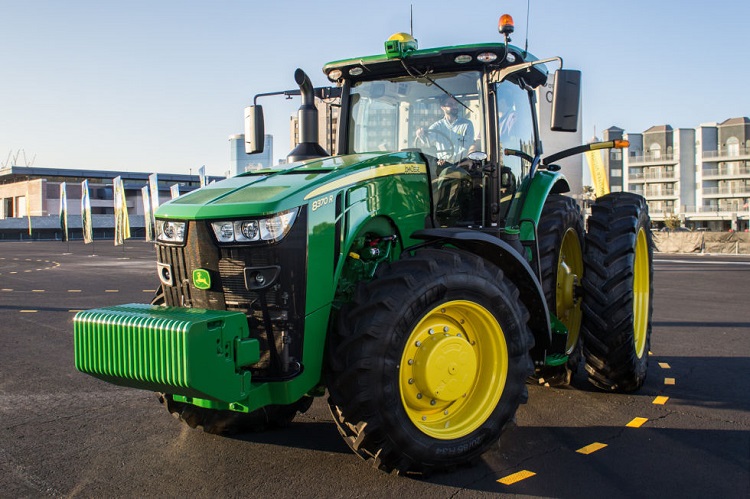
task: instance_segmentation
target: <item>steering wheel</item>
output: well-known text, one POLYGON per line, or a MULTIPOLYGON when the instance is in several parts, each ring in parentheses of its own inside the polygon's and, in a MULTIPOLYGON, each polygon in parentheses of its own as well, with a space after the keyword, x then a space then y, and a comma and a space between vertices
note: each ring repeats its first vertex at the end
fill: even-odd
POLYGON ((436 129, 423 129, 423 134, 421 138, 418 134, 416 137, 415 142, 417 146, 435 150, 435 152, 444 155, 448 158, 452 158, 454 153, 454 146, 453 142, 448 135, 441 131, 436 129), (436 145, 439 142, 447 148, 438 152, 436 145), (433 139, 430 139, 430 135, 434 135, 433 139), (436 140, 440 138, 444 140, 436 140))

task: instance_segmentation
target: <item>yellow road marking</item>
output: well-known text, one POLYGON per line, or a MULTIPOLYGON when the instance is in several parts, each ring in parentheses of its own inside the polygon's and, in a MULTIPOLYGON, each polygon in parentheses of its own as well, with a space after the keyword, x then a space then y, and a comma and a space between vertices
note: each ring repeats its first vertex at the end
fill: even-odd
POLYGON ((45 291, 46 290, 37 289, 33 289, 32 292, 37 293, 44 293, 45 291))
POLYGON ((153 293, 157 291, 155 290, 144 289, 143 291, 142 289, 142 292, 147 293, 153 293))
POLYGON ((636 417, 627 424, 626 427, 637 428, 641 427, 642 425, 648 421, 648 418, 636 417))
POLYGON ((669 369, 671 368, 669 364, 664 362, 660 362, 659 365, 662 369, 669 369))
POLYGON ((607 444, 596 442, 579 449, 576 452, 581 454, 588 455, 593 453, 606 447, 607 447, 607 444))
POLYGON ((111 290, 109 289, 104 291, 107 293, 116 293, 120 291, 118 290, 111 290))
POLYGON ((82 291, 78 289, 71 289, 67 291, 70 293, 79 293, 82 291))
POLYGON ((653 404, 658 405, 663 405, 668 401, 669 397, 665 396, 658 396, 653 400, 653 404))
POLYGON ((20 310, 20 313, 34 313, 38 312, 38 310, 20 310))
POLYGON ((664 384, 667 385, 675 385, 675 378, 665 378, 664 380, 664 384))
POLYGON ((501 483, 505 485, 511 485, 518 482, 534 476, 537 474, 528 470, 524 470, 507 476, 497 480, 497 482, 501 483))
POLYGON ((71 309, 67 311, 70 313, 75 313, 83 311, 82 309, 71 309))
POLYGON ((10 274, 17 274, 17 272, 15 271, 11 271, 10 274))
POLYGON ((13 290, 14 289, 7 288, 3 288, 2 291, 5 292, 12 292, 13 290))

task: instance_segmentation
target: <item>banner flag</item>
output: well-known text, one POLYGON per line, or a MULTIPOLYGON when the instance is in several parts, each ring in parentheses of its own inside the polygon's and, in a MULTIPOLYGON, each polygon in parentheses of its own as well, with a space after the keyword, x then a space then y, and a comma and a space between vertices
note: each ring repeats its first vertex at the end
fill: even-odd
POLYGON ((93 229, 91 211, 91 207, 89 193, 88 180, 84 180, 82 183, 81 204, 82 227, 83 239, 85 244, 93 243, 93 229))
POLYGON ((68 226, 68 210, 67 203, 66 182, 62 182, 60 185, 60 200, 59 219, 61 231, 61 241, 65 242, 69 241, 68 226))
POLYGON ((150 197, 151 203, 151 207, 152 225, 154 222, 154 217, 157 210, 160 204, 159 190, 158 185, 158 178, 157 173, 154 173, 149 176, 150 197))
POLYGON ((150 191, 149 186, 143 186, 141 190, 142 190, 142 198, 144 214, 145 241, 154 241, 153 227, 154 228, 153 218, 152 205, 150 197, 150 191))
POLYGON ((27 180, 26 185, 25 210, 27 215, 28 221, 28 235, 32 237, 32 231, 31 208, 31 203, 29 186, 29 182, 27 180))
POLYGON ((610 189, 607 172, 601 154, 601 150, 591 150, 584 153, 589 167, 592 181, 596 196, 599 197, 603 196, 609 193, 610 189))
POLYGON ((130 238, 130 228, 125 195, 123 182, 121 177, 119 176, 113 179, 114 201, 115 223, 115 234, 114 245, 116 246, 124 244, 124 240, 130 238))
POLYGON ((171 199, 175 199, 180 196, 179 184, 174 184, 170 187, 171 199))

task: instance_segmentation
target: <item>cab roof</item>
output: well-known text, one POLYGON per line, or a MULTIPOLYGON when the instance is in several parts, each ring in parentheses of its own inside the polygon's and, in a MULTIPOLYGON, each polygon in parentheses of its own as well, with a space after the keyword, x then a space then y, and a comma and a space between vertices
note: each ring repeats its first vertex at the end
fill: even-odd
MULTIPOLYGON (((331 81, 335 82, 346 79, 352 82, 367 81, 429 73, 495 70, 514 65, 538 60, 535 56, 515 46, 501 43, 476 44, 431 48, 410 51, 401 57, 390 57, 384 54, 342 60, 330 62, 323 67, 323 71, 331 81), (485 53, 493 54, 498 57, 492 62, 481 62, 476 56, 485 53), (335 70, 340 70, 340 76, 336 76, 335 70)), ((541 64, 529 68, 524 79, 532 88, 546 83, 548 71, 545 65, 541 64)))

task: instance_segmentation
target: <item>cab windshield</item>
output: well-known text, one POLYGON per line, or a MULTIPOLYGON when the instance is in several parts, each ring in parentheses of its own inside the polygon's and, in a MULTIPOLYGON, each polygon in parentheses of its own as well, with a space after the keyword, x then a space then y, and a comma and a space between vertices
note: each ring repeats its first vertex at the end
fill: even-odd
POLYGON ((429 75, 423 78, 406 77, 387 80, 360 82, 351 89, 351 110, 348 142, 351 153, 374 152, 380 151, 419 150, 429 157, 436 158, 438 164, 455 164, 474 151, 486 151, 483 123, 484 107, 481 88, 481 76, 478 71, 456 74, 429 75))

